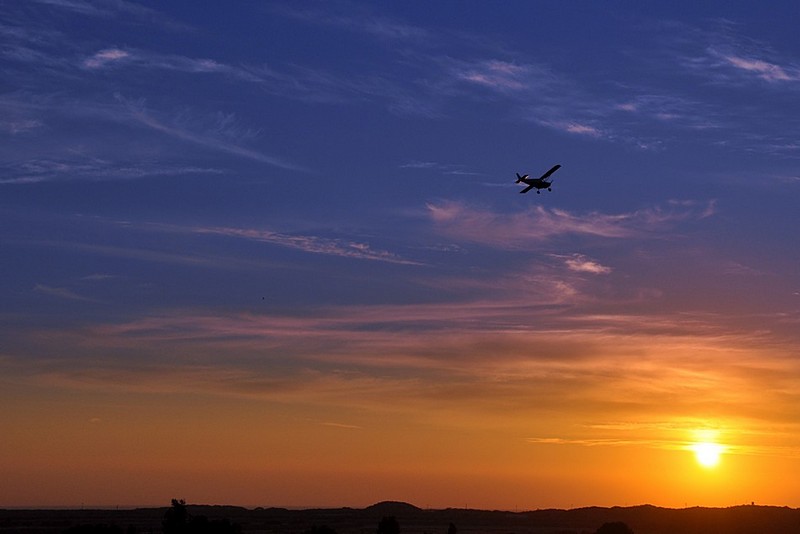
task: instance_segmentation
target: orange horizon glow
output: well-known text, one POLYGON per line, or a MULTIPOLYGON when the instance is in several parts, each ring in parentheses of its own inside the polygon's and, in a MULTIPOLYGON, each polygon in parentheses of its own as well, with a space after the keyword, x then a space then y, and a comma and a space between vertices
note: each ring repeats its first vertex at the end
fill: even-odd
MULTIPOLYGON (((3 425, 30 430, 7 436, 0 466, 9 484, 0 490, 0 506, 161 503, 180 496, 190 502, 248 504, 249 506, 365 506, 382 500, 401 500, 424 507, 523 509, 652 504, 667 507, 732 505, 751 502, 798 506, 791 496, 796 483, 776 474, 798 464, 781 434, 748 416, 773 401, 765 397, 758 376, 775 377, 771 369, 791 363, 772 357, 743 338, 655 335, 639 337, 592 331, 503 333, 503 358, 470 355, 470 346, 486 350, 480 339, 493 339, 492 331, 399 338, 393 332, 359 331, 358 325, 428 315, 428 322, 471 321, 468 308, 404 307, 342 310, 335 317, 277 318, 253 315, 241 317, 190 317, 185 314, 105 328, 102 336, 85 337, 81 343, 87 352, 135 340, 138 347, 157 347, 187 327, 188 354, 194 355, 184 363, 166 365, 153 360, 133 371, 124 367, 62 368, 56 361, 41 361, 37 373, 6 366, 3 425), (213 339, 217 332, 225 338, 229 355, 258 346, 258 335, 289 341, 304 339, 324 348, 330 340, 348 336, 350 351, 320 350, 301 356, 320 363, 360 365, 361 371, 298 372, 262 381, 260 373, 232 364, 202 363, 202 354, 220 351, 224 338, 213 339), (733 352, 753 363, 748 371, 708 363, 733 352), (590 345, 594 353, 532 360, 525 357, 527 350, 558 351, 577 354, 590 345), (718 457, 724 440, 724 461, 712 469, 697 463, 698 454, 718 457), (430 357, 431 351, 460 355, 460 362, 430 357), (690 416, 702 397, 708 417, 690 416), (718 385, 738 381, 735 397, 718 385), (191 330, 202 328, 206 338, 195 344, 191 330), (691 401, 681 405, 674 384, 691 401), (432 373, 433 379, 420 380, 419 369, 432 373), (706 356, 699 363, 695 355, 701 350, 706 356)), ((606 320, 630 324, 622 316, 606 320)))

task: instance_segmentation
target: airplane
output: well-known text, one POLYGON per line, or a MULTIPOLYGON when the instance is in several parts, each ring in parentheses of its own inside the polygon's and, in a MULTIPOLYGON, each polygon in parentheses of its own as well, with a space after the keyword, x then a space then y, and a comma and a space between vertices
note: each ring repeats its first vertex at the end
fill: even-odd
POLYGON ((547 178, 562 166, 558 163, 545 173, 539 178, 535 179, 530 178, 527 174, 520 176, 520 174, 516 172, 517 179, 515 183, 524 183, 528 185, 518 193, 526 193, 533 188, 535 188, 538 195, 541 189, 545 188, 549 191, 551 191, 552 180, 547 181, 547 178))

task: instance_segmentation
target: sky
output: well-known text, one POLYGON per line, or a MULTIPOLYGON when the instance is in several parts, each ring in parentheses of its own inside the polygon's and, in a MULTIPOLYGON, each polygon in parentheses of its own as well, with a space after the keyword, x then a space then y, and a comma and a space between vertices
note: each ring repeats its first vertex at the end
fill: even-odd
POLYGON ((0 2, 0 456, 0 507, 168 505, 170 499, 249 506, 362 507, 385 499, 423 506, 512 510, 648 504, 661 506, 800 505, 800 455, 800 44, 797 2, 719 2, 354 2, 35 0, 0 2), (557 163, 552 190, 519 195, 514 173, 538 176, 557 163))

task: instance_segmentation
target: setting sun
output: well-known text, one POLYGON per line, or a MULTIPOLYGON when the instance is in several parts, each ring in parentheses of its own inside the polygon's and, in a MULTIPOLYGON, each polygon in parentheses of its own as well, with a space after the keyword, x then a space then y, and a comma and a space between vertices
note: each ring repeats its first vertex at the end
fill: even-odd
POLYGON ((697 443, 692 446, 697 462, 702 466, 708 468, 712 468, 718 465, 723 448, 721 445, 710 442, 700 442, 702 443, 697 443))

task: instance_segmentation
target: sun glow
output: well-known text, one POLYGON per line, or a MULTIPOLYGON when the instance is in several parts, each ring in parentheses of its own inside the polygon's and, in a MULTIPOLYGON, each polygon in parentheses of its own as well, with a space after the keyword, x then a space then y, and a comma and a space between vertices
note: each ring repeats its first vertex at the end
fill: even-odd
POLYGON ((717 443, 709 442, 700 442, 694 444, 692 447, 697 461, 700 465, 706 468, 711 468, 716 467, 719 463, 721 455, 723 451, 723 447, 717 443))

